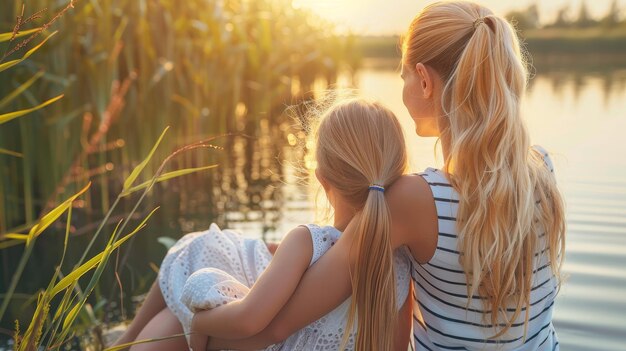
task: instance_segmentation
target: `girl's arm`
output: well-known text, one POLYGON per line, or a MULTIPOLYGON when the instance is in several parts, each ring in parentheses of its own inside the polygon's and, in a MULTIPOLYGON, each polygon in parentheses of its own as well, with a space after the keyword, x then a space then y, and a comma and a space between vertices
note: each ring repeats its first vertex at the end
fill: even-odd
MULTIPOLYGON (((209 350, 231 349, 246 350, 256 350, 284 340, 298 330, 327 314, 348 298, 351 293, 349 266, 356 261, 356 257, 350 257, 351 248, 356 235, 355 231, 356 221, 352 220, 337 242, 313 265, 309 268, 301 279, 295 292, 266 329, 251 338, 236 340, 226 340, 222 338, 210 338, 208 345, 209 350)), ((419 176, 404 176, 385 192, 392 216, 392 245, 393 249, 407 244, 417 262, 427 262, 435 251, 437 239, 437 216, 432 193, 427 183, 419 176)))
POLYGON ((411 283, 409 288, 409 292, 402 307, 401 308, 398 314, 398 322, 396 331, 395 346, 394 350, 399 351, 407 351, 410 340, 412 327, 413 311, 412 312, 413 304, 412 305, 413 297, 413 284, 411 283))
POLYGON ((279 245, 279 243, 275 242, 266 242, 266 245, 271 254, 274 255, 279 245))
MULTIPOLYGON (((349 297, 351 293, 350 275, 348 270, 350 246, 352 241, 349 237, 353 231, 346 229, 339 239, 316 263, 309 267, 289 301, 272 321, 269 326, 250 338, 235 340, 229 340, 220 335, 220 337, 210 337, 207 346, 208 350, 234 349, 239 350, 258 350, 286 339, 289 335, 316 320, 331 311, 349 297)), ((279 247, 280 251, 285 243, 281 243, 279 247)), ((220 306, 216 310, 226 306, 220 306)))
POLYGON ((310 263, 313 252, 313 246, 309 230, 305 227, 298 227, 289 232, 278 248, 269 265, 254 284, 250 291, 243 299, 209 310, 199 312, 195 314, 192 323, 192 331, 198 333, 210 336, 219 336, 226 339, 240 339, 250 337, 258 333, 268 325, 288 300, 296 288, 300 279, 310 263))

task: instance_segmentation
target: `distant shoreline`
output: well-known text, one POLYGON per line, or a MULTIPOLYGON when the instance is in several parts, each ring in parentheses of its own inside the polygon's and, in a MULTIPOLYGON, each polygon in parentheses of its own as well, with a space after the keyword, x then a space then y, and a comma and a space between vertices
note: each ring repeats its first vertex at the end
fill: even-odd
MULTIPOLYGON (((607 56, 614 56, 618 60, 623 59, 626 65, 626 29, 622 28, 609 31, 598 28, 591 28, 587 29, 548 29, 530 30, 522 34, 522 42, 533 57, 543 57, 549 55, 578 55, 596 57, 607 56)), ((400 36, 361 36, 356 38, 356 46, 363 58, 401 58, 400 36)))

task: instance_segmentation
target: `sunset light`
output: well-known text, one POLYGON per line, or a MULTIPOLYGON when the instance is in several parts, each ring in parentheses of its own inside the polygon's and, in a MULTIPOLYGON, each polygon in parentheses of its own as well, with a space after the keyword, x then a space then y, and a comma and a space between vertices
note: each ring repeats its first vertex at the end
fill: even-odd
MULTIPOLYGON (((339 32, 353 32, 361 34, 378 35, 398 34, 404 32, 412 17, 425 6, 432 2, 425 0, 293 0, 292 5, 297 8, 307 8, 318 15, 336 24, 339 32)), ((487 6, 497 13, 502 14, 510 11, 523 9, 533 4, 537 4, 542 13, 541 21, 548 21, 553 20, 559 10, 569 6, 569 14, 574 17, 578 16, 579 9, 583 0, 549 0, 545 1, 527 0, 482 0, 481 3, 487 6)), ((591 15, 601 16, 607 11, 613 0, 584 1, 591 15)))
POLYGON ((626 344, 626 14, 625 0, 280 0, 0 0, 0 351, 117 351, 241 350, 330 351, 435 351, 458 350, 505 351, 620 351, 626 344))

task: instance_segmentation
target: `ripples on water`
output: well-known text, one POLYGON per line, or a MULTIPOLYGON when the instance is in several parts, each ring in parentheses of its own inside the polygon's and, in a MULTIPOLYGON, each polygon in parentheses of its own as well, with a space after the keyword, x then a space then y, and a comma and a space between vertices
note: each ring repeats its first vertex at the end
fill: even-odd
POLYGON ((555 322, 564 350, 626 350, 626 156, 626 146, 623 139, 626 128, 626 70, 613 70, 607 73, 570 76, 565 75, 560 85, 555 85, 552 76, 537 76, 528 97, 525 109, 534 143, 539 143, 555 153, 558 179, 566 201, 568 230, 566 256, 564 270, 568 277, 558 298, 555 313, 555 322))
POLYGON ((626 183, 600 176, 594 177, 592 169, 583 170, 570 164, 573 173, 581 172, 580 177, 570 175, 560 177, 567 204, 568 240, 564 270, 568 277, 563 287, 556 306, 555 323, 558 328, 559 335, 567 349, 592 350, 626 350, 626 190, 626 183))

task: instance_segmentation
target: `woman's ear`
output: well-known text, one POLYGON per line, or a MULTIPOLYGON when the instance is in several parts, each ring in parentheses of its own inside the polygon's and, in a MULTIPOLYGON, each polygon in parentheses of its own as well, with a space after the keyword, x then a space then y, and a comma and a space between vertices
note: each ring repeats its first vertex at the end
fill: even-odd
POLYGON ((432 97, 434 88, 434 81, 433 76, 429 69, 422 63, 417 63, 415 68, 418 76, 419 84, 423 93, 423 97, 427 99, 432 97))

